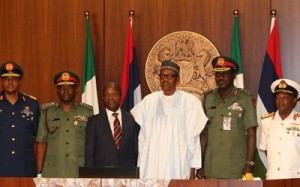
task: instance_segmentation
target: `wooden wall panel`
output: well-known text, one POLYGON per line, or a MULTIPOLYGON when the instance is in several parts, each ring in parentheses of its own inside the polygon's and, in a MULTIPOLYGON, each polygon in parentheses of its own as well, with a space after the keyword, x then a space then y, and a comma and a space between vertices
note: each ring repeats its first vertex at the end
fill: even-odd
POLYGON ((252 0, 247 0, 247 3, 243 3, 246 1, 239 0, 238 6, 240 11, 240 24, 241 44, 242 56, 244 72, 245 88, 250 90, 253 94, 256 100, 257 95, 260 77, 262 67, 266 50, 266 48, 269 36, 270 24, 270 1, 252 0))
POLYGON ((282 54, 283 64, 288 63, 284 72, 295 72, 294 78, 296 74, 298 54, 296 50, 300 44, 297 35, 300 26, 297 22, 299 2, 295 0, 284 3, 278 0, 270 0, 266 1, 256 0, 180 0, 176 1, 170 0, 154 0, 150 1, 144 0, 129 0, 125 1, 113 0, 58 0, 54 3, 49 0, 37 2, 33 0, 14 0, 8 1, 0 0, 0 62, 7 60, 13 60, 22 65, 25 71, 25 77, 22 90, 27 93, 37 96, 41 103, 56 100, 56 96, 52 80, 54 74, 63 69, 68 69, 82 75, 82 68, 85 39, 85 19, 83 15, 85 10, 91 11, 91 26, 93 38, 99 94, 100 106, 103 84, 109 80, 120 81, 125 47, 126 31, 129 9, 135 10, 133 29, 135 44, 140 67, 140 73, 143 97, 150 92, 145 79, 145 63, 149 52, 155 43, 164 36, 175 31, 187 30, 199 33, 208 38, 217 48, 222 55, 229 55, 233 23, 233 16, 232 12, 235 8, 240 10, 240 25, 242 53, 245 81, 246 88, 252 91, 256 97, 260 73, 269 34, 270 20, 269 14, 271 7, 278 9, 278 19, 280 23, 280 27, 282 46, 282 54))
MULTIPOLYGON (((56 100, 56 96, 55 89, 53 85, 53 77, 58 71, 67 70, 73 71, 82 77, 83 58, 86 32, 84 11, 88 9, 91 13, 92 32, 95 37, 99 39, 101 34, 102 17, 103 13, 102 1, 96 0, 88 1, 80 0, 72 1, 58 0, 54 2, 50 1, 19 0, 9 1, 0 0, 0 29, 1 27, 0 42, 1 49, 0 56, 1 63, 7 60, 12 60, 18 63, 23 67, 25 74, 22 86, 22 91, 36 96, 41 103, 56 100), (98 24, 93 24, 96 20, 98 24)), ((100 49, 104 49, 100 41, 95 42, 94 48, 97 52, 96 61, 100 61, 100 55, 103 55, 100 49)), ((78 94, 78 100, 80 100, 80 94, 78 94)))
POLYGON ((130 3, 119 4, 114 1, 106 1, 106 8, 107 14, 105 27, 106 29, 106 37, 110 42, 105 42, 106 49, 105 54, 105 60, 106 66, 105 73, 107 78, 119 80, 120 78, 124 49, 119 49, 114 46, 118 45, 125 46, 125 34, 128 12, 131 8, 135 10, 134 23, 133 27, 134 33, 135 44, 138 56, 143 95, 150 93, 145 78, 145 63, 149 52, 155 43, 164 36, 175 31, 186 30, 196 32, 208 38, 217 48, 222 55, 230 55, 230 45, 234 18, 233 13, 234 9, 240 9, 240 26, 242 55, 244 67, 245 81, 246 88, 252 91, 255 97, 257 93, 259 78, 263 60, 270 27, 269 21, 270 2, 257 0, 214 0, 208 1, 204 0, 176 1, 169 0, 161 1, 157 0, 151 1, 139 1, 131 0, 130 3), (120 73, 115 73, 115 69, 120 73))

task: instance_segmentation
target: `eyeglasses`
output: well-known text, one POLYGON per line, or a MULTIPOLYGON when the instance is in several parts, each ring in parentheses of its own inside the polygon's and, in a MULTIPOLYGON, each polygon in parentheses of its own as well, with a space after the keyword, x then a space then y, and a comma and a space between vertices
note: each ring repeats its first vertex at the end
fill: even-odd
POLYGON ((163 78, 172 79, 173 77, 177 77, 179 75, 175 74, 159 74, 160 79, 165 79, 163 78))

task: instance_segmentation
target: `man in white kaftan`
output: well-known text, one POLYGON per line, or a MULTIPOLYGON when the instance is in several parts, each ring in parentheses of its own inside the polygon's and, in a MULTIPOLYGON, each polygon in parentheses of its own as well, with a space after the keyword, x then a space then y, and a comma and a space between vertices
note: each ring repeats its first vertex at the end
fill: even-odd
POLYGON ((178 81, 179 67, 172 61, 166 61, 161 64, 160 77, 162 91, 155 92, 147 96, 131 110, 136 122, 140 125, 138 165, 140 168, 140 178, 145 179, 182 179, 195 178, 194 169, 201 168, 202 164, 200 141, 200 134, 204 127, 207 121, 207 117, 204 113, 202 106, 201 101, 193 95, 182 91, 176 90, 176 82, 178 81))

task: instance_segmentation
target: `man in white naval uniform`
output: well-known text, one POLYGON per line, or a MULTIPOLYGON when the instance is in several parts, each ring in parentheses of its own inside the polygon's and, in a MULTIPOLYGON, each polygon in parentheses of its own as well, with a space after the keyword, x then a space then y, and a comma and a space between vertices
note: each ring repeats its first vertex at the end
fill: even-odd
POLYGON ((167 60, 162 62, 160 70, 160 84, 162 91, 158 91, 148 95, 139 103, 134 107, 131 111, 136 121, 140 126, 138 164, 140 168, 140 178, 145 179, 195 179, 195 170, 202 167, 201 158, 200 135, 207 121, 207 117, 204 113, 201 102, 198 98, 191 94, 183 91, 176 90, 176 84, 179 79, 179 66, 171 60, 167 60))
POLYGON ((297 99, 299 96, 300 90, 300 86, 295 82, 291 80, 287 79, 278 79, 272 83, 271 88, 275 98, 275 102, 277 111, 269 114, 262 117, 261 124, 261 140, 259 145, 259 149, 264 150, 267 155, 267 179, 279 179, 296 178, 300 178, 300 113, 296 112, 294 109, 297 103, 297 99))

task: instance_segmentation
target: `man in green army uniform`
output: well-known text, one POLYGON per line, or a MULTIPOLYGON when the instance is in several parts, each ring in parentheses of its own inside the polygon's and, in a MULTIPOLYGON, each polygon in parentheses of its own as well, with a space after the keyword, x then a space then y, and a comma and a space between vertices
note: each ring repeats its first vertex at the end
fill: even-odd
MULTIPOLYGON (((254 160, 256 147, 256 132, 257 122, 255 105, 249 92, 243 89, 237 88, 233 84, 238 68, 239 68, 235 61, 228 57, 220 56, 213 59, 212 64, 214 69, 217 88, 205 94, 204 101, 204 109, 209 120, 201 134, 201 144, 204 161, 204 178, 235 179, 241 178, 244 173, 253 173, 254 160)), ((197 178, 203 178, 203 171, 201 168, 197 173, 197 178)))
POLYGON ((41 108, 41 114, 38 133, 36 140, 38 142, 37 147, 37 175, 42 175, 44 177, 78 177, 78 166, 84 166, 85 133, 87 120, 89 116, 93 115, 93 110, 92 106, 82 103, 79 104, 75 103, 75 99, 77 92, 79 81, 79 77, 73 73, 68 71, 64 71, 57 74, 54 78, 54 82, 56 86, 59 103, 53 102, 44 104, 41 108))

